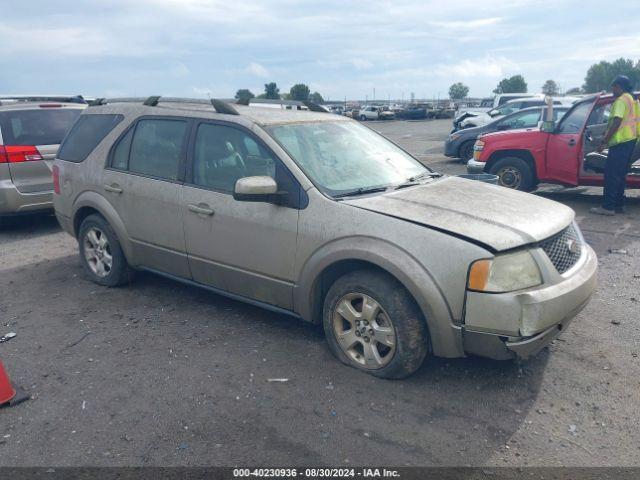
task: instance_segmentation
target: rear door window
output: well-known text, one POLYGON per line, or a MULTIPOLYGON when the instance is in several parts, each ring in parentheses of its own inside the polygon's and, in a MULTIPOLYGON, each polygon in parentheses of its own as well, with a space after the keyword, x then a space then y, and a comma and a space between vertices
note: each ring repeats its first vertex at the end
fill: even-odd
POLYGON ((115 114, 89 114, 81 116, 73 127, 63 142, 57 156, 59 159, 78 163, 84 161, 88 156, 113 128, 123 120, 123 115, 115 114))
POLYGON ((0 124, 4 144, 9 145, 29 146, 56 145, 60 143, 79 116, 82 110, 78 108, 38 108, 40 109, 8 111, 0 113, 0 124))
POLYGON ((137 122, 131 143, 127 169, 131 172, 174 181, 178 179, 181 161, 185 144, 188 122, 183 120, 161 119, 144 119, 137 122))

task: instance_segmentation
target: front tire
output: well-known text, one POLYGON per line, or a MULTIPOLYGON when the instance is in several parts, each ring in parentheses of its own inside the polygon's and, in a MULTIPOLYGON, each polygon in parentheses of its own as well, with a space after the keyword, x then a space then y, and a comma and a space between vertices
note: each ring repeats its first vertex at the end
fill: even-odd
POLYGON ((365 121, 366 120, 366 116, 364 115, 360 115, 360 119, 361 121, 365 121))
POLYGON ((471 140, 466 142, 462 144, 459 150, 459 157, 465 164, 473 158, 473 151, 475 140, 471 140))
POLYGON ((346 274, 338 279, 330 288, 325 298, 323 312, 323 325, 327 341, 332 352, 341 362, 377 377, 393 379, 406 377, 416 371, 421 365, 428 352, 428 332, 422 313, 409 293, 397 280, 387 274, 371 270, 360 270, 346 274))
POLYGON ((86 217, 80 226, 78 239, 81 261, 85 270, 93 282, 102 285, 112 287, 127 283, 131 280, 133 271, 128 264, 115 233, 107 221, 100 215, 94 214, 86 217))
POLYGON ((509 188, 527 192, 535 189, 535 179, 533 171, 527 162, 521 158, 517 157, 505 157, 495 162, 490 169, 489 172, 499 177, 499 185, 509 188))

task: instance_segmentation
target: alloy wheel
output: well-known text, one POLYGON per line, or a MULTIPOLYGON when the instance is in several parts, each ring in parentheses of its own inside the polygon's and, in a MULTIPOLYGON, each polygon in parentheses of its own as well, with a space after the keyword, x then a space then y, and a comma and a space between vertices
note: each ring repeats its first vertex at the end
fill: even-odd
POLYGON ((86 233, 84 238, 83 247, 85 258, 89 267, 94 274, 102 278, 107 277, 111 272, 113 264, 113 259, 110 246, 107 237, 103 231, 96 227, 91 227, 86 233))
POLYGON ((336 304, 332 313, 332 321, 335 338, 342 351, 348 358, 366 369, 378 369, 384 367, 393 359, 396 348, 396 333, 392 322, 389 316, 375 299, 365 294, 359 293, 349 293, 341 298, 336 304))

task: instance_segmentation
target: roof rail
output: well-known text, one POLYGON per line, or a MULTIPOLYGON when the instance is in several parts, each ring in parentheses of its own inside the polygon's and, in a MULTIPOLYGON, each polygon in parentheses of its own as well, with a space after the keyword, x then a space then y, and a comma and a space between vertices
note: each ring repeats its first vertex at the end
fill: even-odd
POLYGON ((184 98, 174 97, 150 96, 145 98, 141 97, 108 98, 97 98, 93 101, 89 103, 89 106, 96 106, 105 105, 111 103, 141 103, 142 105, 155 107, 162 103, 179 103, 194 104, 211 105, 217 113, 233 115, 239 115, 239 112, 229 103, 233 103, 233 100, 207 99, 184 98))
POLYGON ((0 101, 6 101, 8 100, 18 102, 56 102, 73 103, 86 104, 87 102, 82 95, 0 95, 0 101))

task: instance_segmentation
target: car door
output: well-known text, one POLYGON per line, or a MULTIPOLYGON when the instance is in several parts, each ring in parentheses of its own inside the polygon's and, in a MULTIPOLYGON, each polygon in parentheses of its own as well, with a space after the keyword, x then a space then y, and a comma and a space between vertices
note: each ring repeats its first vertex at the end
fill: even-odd
POLYGON ((243 127, 222 122, 202 121, 194 128, 189 155, 189 160, 183 198, 184 226, 189 263, 194 280, 220 290, 287 309, 292 309, 292 301, 299 201, 302 192, 296 180, 275 155, 254 135, 243 127), (236 180, 247 176, 269 176, 275 179, 280 190, 289 192, 287 205, 278 205, 268 203, 236 201, 233 192, 236 180))
POLYGON ((573 107, 562 119, 553 133, 549 135, 546 153, 546 160, 547 174, 551 179, 572 185, 578 185, 578 174, 582 157, 583 145, 582 138, 586 122, 593 107, 594 102, 582 102, 573 107))
POLYGON ((182 182, 184 177, 186 151, 191 121, 186 119, 171 117, 149 117, 139 119, 120 139, 112 149, 103 178, 103 194, 114 207, 124 224, 134 250, 134 263, 162 272, 186 278, 191 276, 187 258, 183 224, 182 182))

